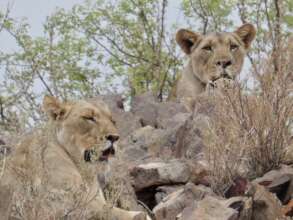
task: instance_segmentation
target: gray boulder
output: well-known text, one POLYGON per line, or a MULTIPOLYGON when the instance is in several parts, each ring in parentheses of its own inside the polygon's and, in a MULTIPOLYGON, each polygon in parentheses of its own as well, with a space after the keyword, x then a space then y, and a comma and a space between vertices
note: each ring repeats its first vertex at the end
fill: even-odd
POLYGON ((143 189, 151 186, 155 186, 175 184, 186 183, 190 179, 191 173, 190 168, 186 162, 179 160, 175 159, 167 162, 152 162, 136 166, 130 171, 130 175, 132 178, 132 184, 136 191, 139 191, 143 189))
POLYGON ((199 201, 203 199, 206 195, 214 195, 214 194, 211 189, 201 185, 197 186, 191 183, 187 183, 184 187, 170 194, 166 197, 155 207, 154 207, 153 211, 157 220, 175 220, 177 216, 181 213, 184 208, 187 207, 195 201, 199 201))
POLYGON ((155 128, 167 128, 167 122, 170 118, 179 113, 187 113, 185 107, 181 104, 177 102, 158 102, 157 100, 151 92, 148 92, 141 95, 134 97, 131 104, 131 112, 135 115, 140 118, 141 126, 145 126, 149 125, 155 128))

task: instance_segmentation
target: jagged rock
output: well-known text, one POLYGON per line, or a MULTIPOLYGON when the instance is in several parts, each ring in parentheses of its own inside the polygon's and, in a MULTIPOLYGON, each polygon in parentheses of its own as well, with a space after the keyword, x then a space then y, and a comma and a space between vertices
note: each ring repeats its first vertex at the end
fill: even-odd
MULTIPOLYGON (((166 120, 166 125, 168 125, 166 129, 155 129, 154 127, 148 126, 138 129, 126 138, 120 142, 121 148, 125 149, 126 153, 122 153, 127 156, 133 154, 144 157, 152 156, 155 157, 160 157, 165 159, 176 158, 182 158, 182 157, 196 161, 203 158, 203 149, 204 145, 202 139, 202 135, 201 133, 204 128, 203 123, 204 119, 200 115, 194 118, 189 115, 191 114, 179 113, 166 120)), ((130 157, 139 159, 137 157, 130 157)))
POLYGON ((121 141, 122 140, 126 138, 132 133, 138 129, 141 128, 140 119, 141 118, 139 118, 131 113, 132 112, 122 112, 118 114, 112 113, 114 121, 115 119, 117 129, 120 136, 121 141))
POLYGON ((182 213, 178 219, 183 220, 199 220, 197 219, 204 220, 238 220, 238 218, 239 212, 234 209, 230 207, 228 202, 224 200, 221 200, 215 197, 207 196, 202 200, 197 202, 196 201, 192 203, 191 204, 191 205, 184 209, 182 213))
POLYGON ((182 189, 187 189, 192 188, 193 192, 192 192, 196 200, 198 200, 202 199, 205 195, 207 193, 211 194, 212 195, 213 193, 211 189, 203 185, 194 185, 194 184, 190 182, 185 185, 169 185, 161 186, 156 188, 156 192, 155 197, 157 205, 158 204, 164 200, 164 201, 166 200, 165 198, 172 193, 178 191, 182 189))
POLYGON ((155 199, 157 204, 158 204, 166 197, 170 194, 183 188, 184 188, 184 185, 164 185, 166 186, 161 186, 156 188, 155 199))
POLYGON ((265 174, 263 177, 255 179, 253 182, 264 186, 271 192, 276 194, 280 201, 284 204, 288 203, 291 198, 292 198, 293 194, 293 168, 289 166, 283 165, 282 165, 280 169, 276 170, 273 170, 265 174))
POLYGON ((190 179, 191 173, 190 168, 186 162, 179 160, 173 160, 166 162, 152 162, 145 164, 141 164, 135 167, 130 170, 130 174, 132 178, 132 183, 136 191, 138 191, 148 187, 154 186, 158 186, 167 184, 171 184, 186 183, 190 179))
POLYGON ((208 176, 209 168, 207 163, 204 162, 206 161, 198 161, 198 162, 187 160, 187 162, 190 168, 191 174, 190 173, 190 178, 189 180, 195 184, 201 184, 206 186, 210 186, 210 181, 208 176))
POLYGON ((162 154, 162 158, 170 158, 172 154, 172 141, 169 137, 167 131, 162 129, 156 129, 150 126, 146 126, 137 130, 130 135, 124 140, 120 142, 120 146, 122 149, 122 155, 123 159, 128 161, 139 160, 150 157, 156 157, 162 154), (160 151, 165 151, 161 153, 160 151))
POLYGON ((185 108, 182 104, 175 102, 158 102, 151 92, 148 92, 141 95, 134 97, 132 101, 131 108, 131 112, 135 115, 139 117, 141 122, 142 126, 146 126, 149 125, 155 128, 167 128, 167 124, 169 119, 175 115, 179 113, 185 113, 187 112, 185 108))
POLYGON ((253 207, 252 220, 272 220, 281 219, 282 217, 281 203, 280 202, 275 195, 266 190, 265 187, 258 184, 253 184, 253 187, 255 192, 253 196, 253 207))
MULTIPOLYGON (((200 113, 187 113, 185 108, 180 103, 172 102, 158 103, 151 93, 146 93, 136 97, 135 96, 132 103, 131 114, 136 117, 135 122, 140 121, 141 126, 145 127, 147 129, 134 129, 139 126, 138 123, 135 124, 133 132, 120 142, 121 148, 126 149, 127 153, 124 155, 132 154, 149 157, 142 152, 147 152, 151 155, 157 157, 159 156, 167 159, 176 157, 177 158, 184 157, 195 161, 203 158, 203 153, 202 153, 204 146, 202 138, 203 132, 207 123, 208 117, 206 114, 200 113)), ((117 123, 121 130, 130 130, 125 126, 119 126, 120 123, 117 123)))
POLYGON ((229 219, 246 220, 250 220, 252 215, 252 198, 244 197, 234 197, 227 200, 220 198, 212 197, 208 196, 203 200, 198 202, 196 200, 183 210, 181 214, 178 215, 178 220, 195 220, 199 219, 204 220, 210 220, 229 219))
POLYGON ((155 98, 151 92, 146 92, 146 93, 136 96, 132 99, 131 108, 131 112, 135 115, 139 117, 140 117, 140 121, 142 126, 146 126, 149 125, 153 127, 158 127, 157 122, 157 116, 158 118, 157 109, 157 103, 155 98))
POLYGON ((163 122, 164 126, 164 128, 168 129, 173 128, 179 127, 183 126, 190 117, 191 115, 191 113, 179 113, 175 114, 171 117, 167 119, 163 122))
POLYGON ((191 198, 185 198, 184 195, 184 189, 182 189, 180 190, 175 192, 166 197, 166 198, 153 209, 153 211, 155 215, 157 220, 164 220, 162 219, 168 220, 175 219, 176 217, 182 210, 186 205, 193 201, 193 199, 191 198))
POLYGON ((176 147, 176 156, 179 157, 184 157, 188 159, 190 159, 197 160, 202 158, 202 152, 204 147, 203 138, 203 132, 205 131, 207 124, 208 118, 206 115, 202 114, 192 114, 178 130, 176 134, 177 138, 176 147))
POLYGON ((138 129, 126 138, 119 143, 120 147, 122 150, 123 158, 131 160, 137 160, 148 157, 159 157, 163 159, 167 159, 174 158, 177 150, 176 146, 178 141, 179 142, 176 131, 180 128, 176 127, 172 127, 168 129, 156 129, 150 126, 145 126, 145 127, 138 129))
POLYGON ((238 219, 236 220, 250 220, 252 216, 253 208, 253 199, 250 197, 243 197, 237 196, 239 197, 233 197, 229 199, 225 202, 226 206, 232 208, 238 212, 238 219))
POLYGON ((161 201, 153 210, 154 213, 157 220, 171 220, 176 219, 176 217, 184 208, 188 206, 194 201, 198 201, 202 199, 207 195, 213 195, 213 193, 211 189, 201 185, 197 186, 191 183, 187 183, 183 188, 176 191, 170 194, 161 201))
POLYGON ((232 219, 243 220, 247 220, 251 219, 252 213, 252 198, 244 197, 234 197, 227 200, 220 198, 212 197, 208 196, 203 200, 198 202, 196 200, 183 210, 181 214, 178 215, 178 220, 196 220, 198 219, 205 220, 232 219))

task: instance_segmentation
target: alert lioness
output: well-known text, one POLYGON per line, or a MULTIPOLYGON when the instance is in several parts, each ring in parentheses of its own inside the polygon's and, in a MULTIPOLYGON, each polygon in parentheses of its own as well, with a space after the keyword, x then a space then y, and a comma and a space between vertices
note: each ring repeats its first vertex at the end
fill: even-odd
POLYGON ((180 77, 175 87, 173 95, 181 100, 187 105, 190 100, 194 99, 197 95, 201 93, 206 89, 207 85, 216 86, 217 82, 223 79, 234 80, 241 70, 243 65, 244 58, 256 34, 256 31, 253 25, 246 23, 233 32, 228 32, 212 33, 205 35, 203 35, 184 29, 179 30, 176 35, 176 40, 180 47, 188 55, 189 60, 180 77))
MULTIPOLYGON (((84 101, 69 102, 63 103, 53 97, 45 96, 43 103, 43 108, 51 120, 44 127, 35 131, 24 139, 17 148, 8 163, 3 176, 0 180, 2 187, 9 185, 13 190, 12 202, 13 212, 8 214, 21 219, 90 219, 119 219, 123 220, 134 219, 146 219, 145 213, 140 212, 132 212, 107 206, 101 189, 97 181, 96 166, 100 164, 88 163, 91 159, 91 152, 95 152, 96 159, 106 161, 109 155, 115 153, 114 144, 119 138, 110 112, 103 102, 95 104, 84 101)), ((8 203, 7 198, 0 198, 0 210, 2 204, 8 203)))

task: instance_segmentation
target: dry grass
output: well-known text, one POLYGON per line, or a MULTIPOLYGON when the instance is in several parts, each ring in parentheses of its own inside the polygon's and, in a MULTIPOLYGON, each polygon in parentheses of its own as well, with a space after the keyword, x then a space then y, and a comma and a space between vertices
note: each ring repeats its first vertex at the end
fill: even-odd
POLYGON ((241 85, 235 85, 231 88, 213 96, 209 97, 209 102, 213 103, 214 109, 209 121, 204 137, 207 151, 206 154, 211 167, 211 177, 214 190, 221 194, 232 184, 234 179, 239 176, 251 179, 262 175, 268 171, 279 167, 284 161, 287 147, 289 146, 292 139, 292 118, 293 114, 292 77, 292 57, 287 49, 281 58, 282 62, 278 76, 272 71, 272 62, 269 60, 260 65, 258 73, 255 77, 258 84, 257 88, 253 91, 249 91, 241 85))
POLYGON ((12 201, 12 209, 10 215, 20 219, 28 220, 47 219, 85 219, 89 211, 87 208, 87 206, 94 197, 96 195, 90 195, 86 189, 74 190, 58 190, 53 191, 47 188, 45 184, 36 188, 31 185, 32 184, 26 182, 18 186, 14 185, 14 191, 12 201))

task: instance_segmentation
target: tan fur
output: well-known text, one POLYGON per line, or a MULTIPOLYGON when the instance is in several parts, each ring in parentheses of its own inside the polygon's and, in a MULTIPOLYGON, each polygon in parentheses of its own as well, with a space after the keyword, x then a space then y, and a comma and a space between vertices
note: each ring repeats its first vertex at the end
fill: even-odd
POLYGON ((99 153, 106 143, 106 137, 109 135, 117 135, 117 131, 113 123, 109 109, 102 102, 96 105, 85 101, 81 101, 61 103, 57 99, 48 96, 44 98, 43 108, 50 117, 50 121, 41 129, 35 131, 24 139, 20 144, 8 164, 9 164, 1 181, 1 185, 9 185, 14 187, 14 200, 13 204, 16 210, 18 210, 18 215, 30 219, 59 219, 67 215, 72 219, 87 219, 93 217, 100 219, 110 219, 115 218, 123 220, 134 219, 146 219, 146 215, 141 212, 130 212, 116 208, 112 208, 106 204, 102 191, 97 181, 96 166, 99 165, 89 163, 84 160, 84 151, 90 148, 99 153))
POLYGON ((233 81, 235 78, 241 71, 246 53, 249 48, 251 43, 255 36, 256 32, 252 24, 244 24, 235 31, 231 32, 212 33, 204 35, 183 29, 179 30, 176 35, 176 40, 182 49, 189 57, 189 61, 183 70, 180 78, 175 86, 176 88, 175 97, 184 102, 188 106, 191 101, 199 94, 203 92, 209 84, 214 84, 215 81, 222 78, 228 78, 233 81))

